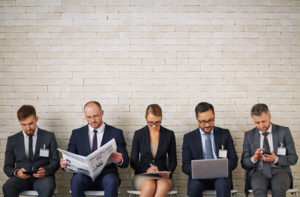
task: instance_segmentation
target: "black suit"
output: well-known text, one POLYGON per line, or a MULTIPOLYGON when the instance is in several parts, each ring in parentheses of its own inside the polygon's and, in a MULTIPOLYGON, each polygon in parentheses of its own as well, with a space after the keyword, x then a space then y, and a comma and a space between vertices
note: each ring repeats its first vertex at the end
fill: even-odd
POLYGON ((147 125, 139 130, 135 131, 134 137, 133 139, 130 160, 130 164, 133 169, 135 174, 145 173, 148 168, 150 167, 150 163, 154 164, 161 171, 170 171, 173 173, 177 165, 176 152, 176 144, 174 132, 165 128, 161 126, 160 129, 159 140, 157 152, 154 159, 150 147, 150 138, 149 129, 147 125))
POLYGON ((4 171, 9 178, 9 180, 3 185, 4 195, 10 197, 15 196, 19 196, 15 194, 27 189, 32 189, 32 185, 39 193, 45 191, 45 189, 40 189, 40 187, 35 188, 36 182, 40 182, 41 185, 44 180, 48 186, 48 188, 52 188, 54 193, 55 186, 55 182, 54 173, 58 170, 59 166, 59 157, 57 149, 57 144, 54 133, 52 133, 38 128, 37 138, 36 145, 35 153, 32 161, 29 160, 25 153, 24 140, 24 136, 22 131, 12 136, 8 137, 5 155, 4 171), (39 179, 33 177, 29 179, 24 180, 19 178, 14 175, 14 172, 18 169, 24 168, 29 171, 33 169, 38 169, 41 167, 45 168, 46 173, 46 177, 39 179), (45 144, 45 148, 49 149, 49 157, 40 157, 40 149, 44 147, 45 144), (10 189, 15 190, 10 192, 10 189))
MULTIPOLYGON (((202 187, 202 184, 207 185, 207 183, 210 188, 214 187, 209 183, 214 181, 192 179, 191 174, 192 173, 191 166, 191 161, 193 160, 204 159, 203 149, 202 145, 201 134, 198 128, 193 131, 184 135, 183 143, 182 148, 182 171, 189 176, 188 193, 189 196, 202 196, 202 190, 206 189, 206 186, 202 187), (200 189, 198 188, 203 187, 200 189)), ((222 149, 222 144, 227 151, 229 177, 225 184, 227 184, 227 193, 224 195, 230 195, 230 194, 231 182, 232 171, 236 168, 238 159, 233 142, 232 138, 228 129, 223 129, 218 127, 214 127, 214 138, 216 154, 218 157, 219 149, 222 149)), ((218 191, 217 189, 217 196, 219 196, 218 191)))

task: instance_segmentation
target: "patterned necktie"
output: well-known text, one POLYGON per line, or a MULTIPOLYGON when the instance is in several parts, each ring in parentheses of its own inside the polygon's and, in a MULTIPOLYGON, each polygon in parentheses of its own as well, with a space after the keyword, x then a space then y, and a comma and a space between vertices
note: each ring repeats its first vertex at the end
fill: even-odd
POLYGON ((33 142, 32 135, 29 135, 29 148, 28 146, 29 150, 29 160, 32 160, 33 158, 33 142))
MULTIPOLYGON (((272 177, 271 167, 271 163, 269 162, 263 162, 263 173, 266 178, 271 179, 272 177)), ((270 148, 267 137, 269 133, 270 132, 265 132, 261 134, 264 136, 263 144, 264 152, 270 152, 270 148)))
POLYGON ((206 133, 204 133, 205 139, 205 159, 212 159, 214 158, 213 155, 212 145, 210 137, 211 135, 210 131, 209 133, 204 132, 206 133))
POLYGON ((93 130, 94 134, 93 138, 92 151, 93 153, 96 149, 97 151, 97 145, 98 147, 97 142, 97 130, 93 130))

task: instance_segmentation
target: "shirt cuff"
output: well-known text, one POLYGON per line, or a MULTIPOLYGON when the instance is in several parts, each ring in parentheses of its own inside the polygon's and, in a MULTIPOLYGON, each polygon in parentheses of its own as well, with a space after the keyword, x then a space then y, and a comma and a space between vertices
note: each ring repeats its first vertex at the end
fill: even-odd
POLYGON ((123 164, 123 157, 122 160, 120 163, 117 164, 120 166, 123 164))
POLYGON ((254 161, 251 156, 251 162, 254 164, 258 163, 256 162, 258 161, 254 161))
POLYGON ((16 171, 17 173, 18 169, 14 171, 14 176, 17 176, 16 171))
POLYGON ((279 157, 277 155, 276 158, 274 162, 273 161, 274 164, 278 163, 279 157))

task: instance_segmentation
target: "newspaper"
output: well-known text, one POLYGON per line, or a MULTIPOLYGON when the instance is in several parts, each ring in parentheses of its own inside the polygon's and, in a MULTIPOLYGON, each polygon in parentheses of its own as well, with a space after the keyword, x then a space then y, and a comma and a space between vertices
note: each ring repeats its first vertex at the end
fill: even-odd
POLYGON ((115 139, 112 139, 104 145, 99 148, 98 149, 87 156, 83 156, 72 153, 58 148, 58 149, 62 154, 63 159, 67 162, 68 166, 64 169, 68 172, 84 174, 92 178, 93 182, 101 172, 104 167, 108 164, 114 162, 114 161, 111 157, 111 153, 116 152, 117 148, 116 144, 115 139))

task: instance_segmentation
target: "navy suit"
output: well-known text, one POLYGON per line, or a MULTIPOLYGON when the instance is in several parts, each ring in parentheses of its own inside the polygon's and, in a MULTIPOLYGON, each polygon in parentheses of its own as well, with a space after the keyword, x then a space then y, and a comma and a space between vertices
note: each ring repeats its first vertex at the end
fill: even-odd
MULTIPOLYGON (((74 174, 71 181, 71 189, 73 197, 80 197, 84 196, 84 190, 93 190, 100 189, 105 191, 105 196, 118 196, 118 188, 120 181, 118 172, 117 165, 112 162, 104 167, 102 171, 98 177, 93 182, 91 178, 82 174, 74 174)), ((68 151, 79 155, 86 156, 92 152, 89 140, 88 129, 88 124, 78 129, 73 130, 68 146, 68 151)), ((116 142, 117 146, 117 152, 122 153, 123 158, 123 162, 118 166, 122 168, 127 168, 129 163, 129 159, 128 154, 126 148, 126 143, 123 134, 122 130, 111 126, 105 123, 105 128, 101 144, 101 146, 109 141, 114 138, 116 142)))
POLYGON ((192 179, 191 174, 192 173, 191 166, 191 160, 204 159, 203 149, 202 144, 201 136, 199 128, 191 132, 184 135, 183 143, 182 148, 182 171, 189 176, 188 191, 188 196, 202 196, 202 191, 206 189, 213 189, 213 185, 215 185, 217 192, 217 196, 230 196, 230 192, 232 180, 232 172, 237 166, 238 159, 233 142, 232 138, 228 129, 223 129, 218 127, 214 127, 214 137, 216 154, 218 157, 219 149, 222 149, 222 144, 227 151, 229 178, 214 179, 210 180, 206 180, 192 179))
POLYGON ((36 145, 33 160, 29 160, 25 153, 24 140, 24 135, 22 131, 12 136, 8 137, 5 155, 4 171, 9 178, 3 187, 4 196, 11 197, 17 197, 19 192, 24 190, 33 189, 37 190, 40 197, 52 196, 54 192, 55 188, 55 180, 54 173, 58 170, 59 166, 59 155, 57 149, 57 144, 55 136, 52 132, 46 131, 38 128, 36 145), (28 171, 34 170, 38 170, 42 166, 46 172, 46 176, 42 178, 38 178, 32 177, 28 179, 23 179, 19 178, 14 175, 15 171, 19 169, 24 168, 28 171), (40 149, 44 147, 49 150, 49 157, 40 157, 40 149))
POLYGON ((154 164, 161 171, 170 171, 173 173, 177 165, 176 152, 176 144, 174 132, 165 128, 161 126, 160 131, 158 147, 157 152, 154 159, 150 147, 150 138, 149 129, 147 125, 141 129, 136 131, 133 139, 131 152, 130 163, 131 167, 135 170, 135 174, 145 173, 148 168, 150 167, 150 163, 154 164))

